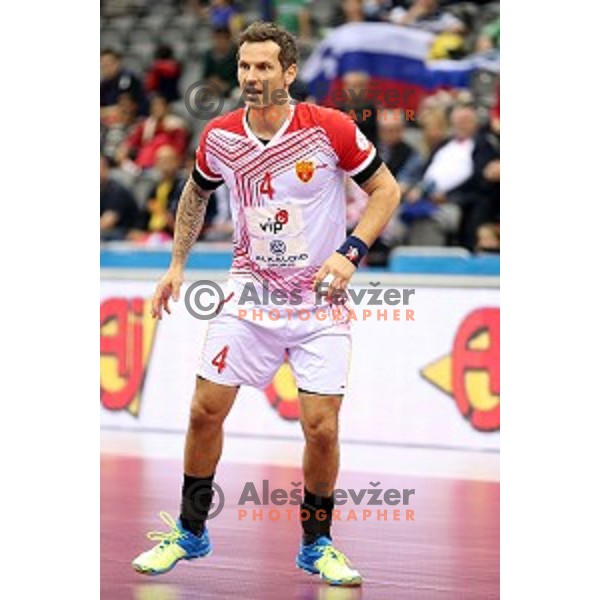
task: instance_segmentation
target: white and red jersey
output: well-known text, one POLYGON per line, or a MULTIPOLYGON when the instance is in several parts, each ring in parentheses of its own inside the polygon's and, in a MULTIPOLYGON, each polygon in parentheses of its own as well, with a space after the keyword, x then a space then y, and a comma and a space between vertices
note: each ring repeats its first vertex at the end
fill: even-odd
POLYGON ((291 104, 289 116, 274 137, 266 143, 257 138, 248 125, 246 108, 242 108, 214 119, 203 130, 197 151, 194 179, 203 189, 214 189, 223 182, 229 187, 234 228, 234 252, 230 276, 236 282, 254 281, 271 289, 300 290, 307 302, 315 274, 326 259, 342 244, 346 237, 346 210, 345 173, 360 183, 370 177, 381 162, 372 143, 362 134, 350 117, 337 110, 305 103, 291 104))

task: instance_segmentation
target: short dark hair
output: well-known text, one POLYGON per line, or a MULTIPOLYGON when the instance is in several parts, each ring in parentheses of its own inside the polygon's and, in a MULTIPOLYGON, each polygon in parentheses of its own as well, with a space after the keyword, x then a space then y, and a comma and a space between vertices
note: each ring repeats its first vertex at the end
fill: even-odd
POLYGON ((218 35, 226 35, 227 37, 231 37, 231 32, 229 28, 227 27, 220 26, 216 26, 212 28, 212 33, 218 35))
POLYGON ((280 47, 279 59, 284 71, 293 64, 297 64, 298 60, 298 49, 294 36, 281 27, 271 22, 258 21, 250 25, 240 34, 238 42, 238 48, 245 42, 251 43, 269 41, 273 41, 280 47))
POLYGON ((173 49, 170 45, 166 44, 159 44, 156 49, 154 56, 156 60, 164 60, 173 59, 174 55, 173 49))

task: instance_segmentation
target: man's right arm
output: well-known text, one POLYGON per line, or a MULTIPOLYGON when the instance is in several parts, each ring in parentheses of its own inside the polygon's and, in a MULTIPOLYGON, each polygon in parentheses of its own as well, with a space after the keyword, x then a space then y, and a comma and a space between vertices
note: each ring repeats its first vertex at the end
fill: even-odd
POLYGON ((195 182, 191 176, 183 188, 176 215, 173 248, 170 268, 158 284, 152 302, 152 317, 161 319, 163 307, 170 315, 169 299, 178 300, 181 286, 183 281, 183 272, 190 251, 199 236, 205 217, 208 201, 212 192, 201 189, 195 182))
POLYGON ((191 176, 183 188, 176 215, 173 249, 171 267, 183 269, 187 260, 190 251, 199 236, 205 217, 207 207, 211 192, 203 190, 195 183, 191 176))

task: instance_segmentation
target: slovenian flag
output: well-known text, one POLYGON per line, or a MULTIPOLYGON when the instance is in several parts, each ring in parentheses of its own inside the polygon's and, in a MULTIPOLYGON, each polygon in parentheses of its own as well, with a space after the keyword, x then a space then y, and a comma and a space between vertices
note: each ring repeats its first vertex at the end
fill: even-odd
POLYGON ((428 32, 386 23, 351 23, 334 29, 322 40, 308 59, 301 72, 301 78, 308 86, 309 93, 323 105, 334 105, 335 91, 342 89, 342 77, 350 71, 362 71, 368 73, 371 78, 369 97, 376 106, 416 110, 421 99, 439 89, 468 88, 471 76, 478 66, 478 59, 427 61, 429 50, 436 36, 428 32))

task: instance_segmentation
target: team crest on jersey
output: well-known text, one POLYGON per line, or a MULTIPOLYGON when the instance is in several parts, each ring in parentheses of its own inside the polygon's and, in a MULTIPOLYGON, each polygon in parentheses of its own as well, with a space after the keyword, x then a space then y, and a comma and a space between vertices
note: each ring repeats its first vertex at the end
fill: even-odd
POLYGON ((307 183, 312 179, 315 170, 315 166, 313 161, 306 160, 296 162, 296 173, 298 177, 302 182, 307 183))

